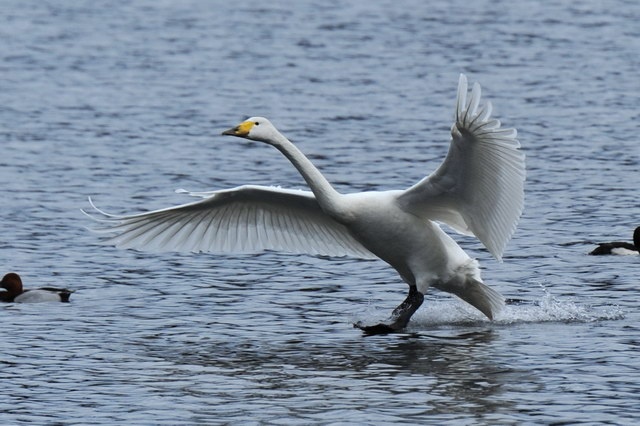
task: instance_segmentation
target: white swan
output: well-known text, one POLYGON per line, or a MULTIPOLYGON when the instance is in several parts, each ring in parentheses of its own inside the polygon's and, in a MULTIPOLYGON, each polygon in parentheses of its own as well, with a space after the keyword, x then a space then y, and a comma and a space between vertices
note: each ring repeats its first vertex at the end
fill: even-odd
POLYGON ((436 171, 408 189, 344 194, 338 193, 314 165, 264 117, 253 117, 222 133, 271 144, 288 158, 305 179, 312 192, 257 186, 243 186, 226 190, 191 194, 205 199, 188 204, 131 216, 113 216, 96 209, 103 217, 98 232, 115 233, 108 241, 124 248, 202 252, 254 252, 267 249, 297 253, 382 259, 392 266, 409 286, 409 295, 385 323, 368 326, 359 323, 354 325, 369 333, 382 333, 402 330, 423 301, 424 295, 430 286, 456 295, 478 309, 491 320, 504 304, 503 296, 482 282, 477 262, 469 257, 435 222, 444 222, 463 234, 476 236, 496 258, 500 259, 506 244, 514 232, 523 208, 524 154, 520 151, 515 129, 502 129, 498 120, 490 119, 491 103, 479 104, 482 89, 475 83, 467 102, 467 77, 460 75, 455 117, 449 151, 444 161, 436 171))

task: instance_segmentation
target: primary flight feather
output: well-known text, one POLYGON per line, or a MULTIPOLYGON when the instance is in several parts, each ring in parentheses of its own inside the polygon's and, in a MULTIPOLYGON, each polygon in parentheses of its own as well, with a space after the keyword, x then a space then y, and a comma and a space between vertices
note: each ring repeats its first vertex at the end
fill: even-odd
POLYGON ((368 333, 385 333, 403 329, 423 301, 425 292, 431 286, 458 296, 492 319, 504 304, 502 296, 482 282, 478 266, 436 222, 445 222, 460 233, 476 236, 497 259, 501 259, 505 247, 514 232, 523 209, 525 169, 524 157, 514 129, 501 128, 499 121, 491 118, 491 103, 480 104, 481 90, 479 84, 474 84, 469 97, 466 76, 460 75, 454 123, 451 130, 450 148, 445 160, 436 171, 406 190, 376 191, 346 194, 338 193, 315 166, 265 118, 254 116, 222 134, 266 143, 276 148, 296 167, 307 183, 312 192, 251 185, 225 190, 191 194, 205 199, 193 203, 130 216, 114 216, 93 208, 103 217, 95 219, 101 224, 95 231, 111 235, 108 241, 119 247, 146 250, 231 253, 260 251, 265 249, 330 256, 349 256, 367 259, 378 257, 392 266, 409 286, 409 294, 387 321, 373 325, 355 324, 368 333))

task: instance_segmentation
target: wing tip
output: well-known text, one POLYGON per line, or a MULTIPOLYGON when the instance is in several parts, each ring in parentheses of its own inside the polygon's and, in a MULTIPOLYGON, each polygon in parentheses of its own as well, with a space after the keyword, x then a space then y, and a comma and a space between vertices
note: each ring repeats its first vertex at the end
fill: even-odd
POLYGON ((458 82, 458 86, 456 100, 456 122, 460 121, 461 117, 465 110, 467 91, 468 93, 468 81, 466 76, 464 73, 460 73, 458 82))
POLYGON ((93 220, 97 222, 101 222, 114 220, 118 220, 120 218, 115 215, 107 213, 96 206, 91 197, 92 196, 88 196, 88 201, 90 205, 93 210, 92 212, 87 211, 85 208, 81 208, 80 210, 84 215, 93 220), (98 213, 102 217, 96 217, 91 213, 98 213))

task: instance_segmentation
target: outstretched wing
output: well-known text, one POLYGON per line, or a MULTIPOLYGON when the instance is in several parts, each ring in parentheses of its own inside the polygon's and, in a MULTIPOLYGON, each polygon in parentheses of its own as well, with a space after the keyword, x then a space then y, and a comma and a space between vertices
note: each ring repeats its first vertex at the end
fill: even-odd
POLYGON ((206 198, 197 202, 130 216, 115 216, 103 212, 92 205, 101 218, 88 215, 101 224, 93 231, 112 235, 106 242, 120 247, 151 251, 212 252, 225 253, 253 253, 264 250, 275 250, 297 253, 334 256, 349 256, 368 259, 376 257, 352 237, 346 227, 332 219, 322 211, 312 193, 307 191, 299 191, 259 186, 243 186, 232 189, 205 193, 192 193, 192 195, 206 198))
POLYGON ((451 129, 452 138, 448 153, 444 161, 436 171, 403 193, 399 200, 404 209, 422 217, 443 222, 464 234, 475 235, 496 258, 500 260, 506 244, 513 234, 522 211, 524 202, 525 158, 520 148, 515 129, 501 128, 498 120, 490 118, 492 109, 490 101, 480 106, 481 89, 478 83, 474 84, 467 103, 467 78, 461 74, 458 87, 455 122, 451 129))

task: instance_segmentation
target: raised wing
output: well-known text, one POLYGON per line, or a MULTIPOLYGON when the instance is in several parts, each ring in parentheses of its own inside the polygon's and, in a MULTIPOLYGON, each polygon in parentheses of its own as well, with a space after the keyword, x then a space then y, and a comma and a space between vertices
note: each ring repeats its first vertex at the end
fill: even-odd
POLYGON ((192 195, 206 198, 197 202, 130 216, 116 216, 105 213, 93 206, 100 218, 88 215, 101 224, 93 231, 113 235, 106 241, 119 247, 151 251, 207 252, 228 253, 253 253, 265 250, 275 250, 298 253, 333 256, 349 256, 368 259, 376 257, 354 239, 346 228, 323 212, 311 192, 259 186, 243 186, 232 189, 205 193, 192 193, 192 195))
POLYGON ((523 209, 524 200, 525 158, 520 149, 516 129, 501 128, 498 120, 490 118, 492 109, 490 101, 480 106, 481 89, 479 84, 474 83, 468 103, 467 98, 468 89, 466 76, 460 75, 456 107, 456 119, 451 131, 452 137, 448 153, 444 161, 436 171, 403 193, 399 200, 403 208, 417 215, 446 223, 461 233, 475 235, 499 261, 507 242, 511 238, 523 209))

